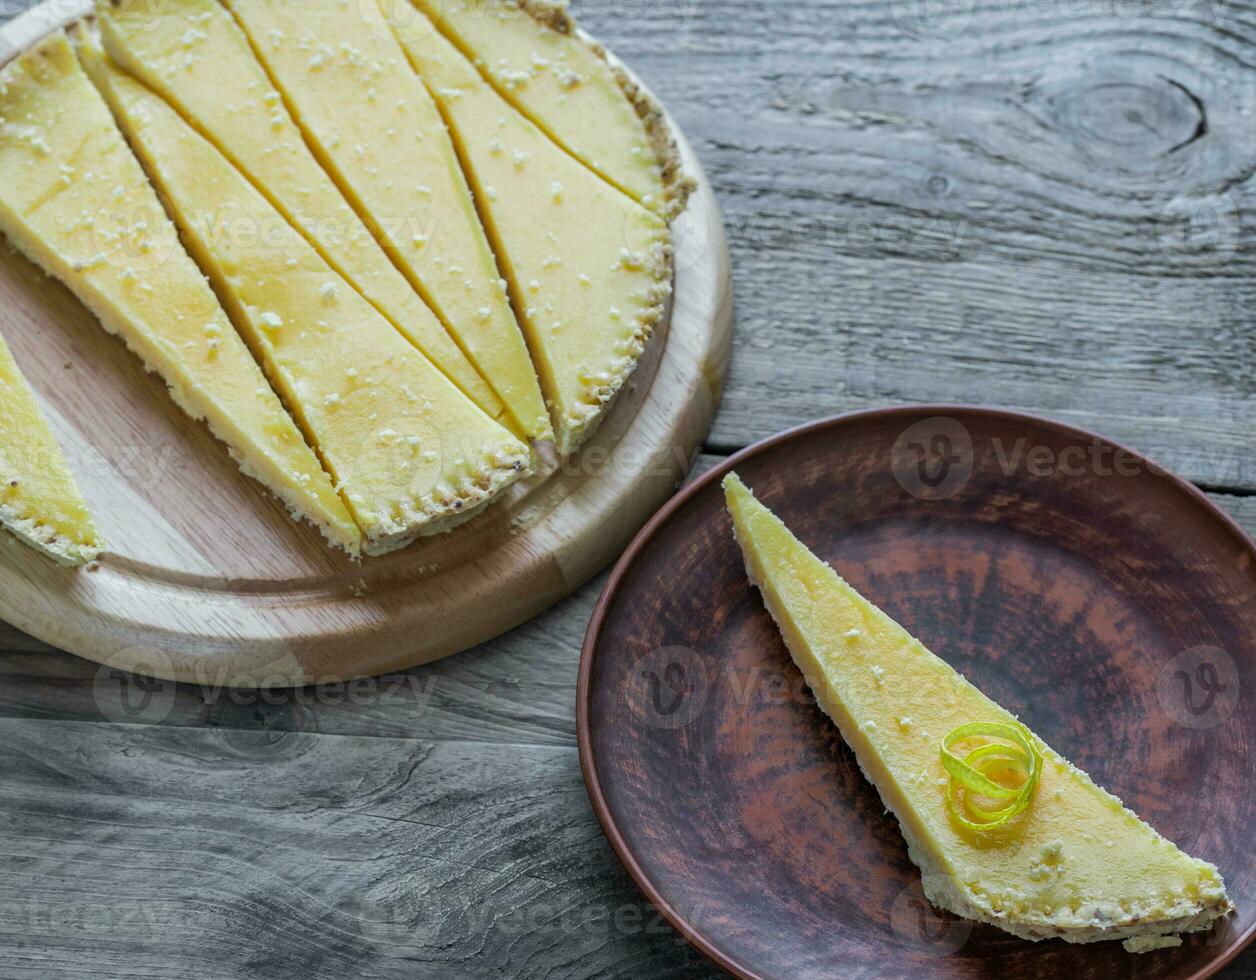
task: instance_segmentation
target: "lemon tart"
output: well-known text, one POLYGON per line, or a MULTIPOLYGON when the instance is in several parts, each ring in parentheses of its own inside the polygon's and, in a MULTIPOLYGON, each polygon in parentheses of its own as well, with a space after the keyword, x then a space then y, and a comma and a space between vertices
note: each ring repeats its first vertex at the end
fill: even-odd
POLYGON ((551 438, 551 425, 522 334, 512 312, 500 273, 441 117, 422 83, 414 76, 374 1, 308 0, 297 5, 286 0, 229 0, 229 6, 327 169, 393 259, 453 333, 508 408, 518 432, 537 441, 551 438))
POLYGON ((1120 939, 1133 951, 1173 944, 1175 934, 1206 929, 1231 907, 1218 869, 1179 850, 854 590, 792 534, 733 474, 724 480, 727 504, 748 571, 820 706, 837 725, 861 767, 899 823, 913 861, 921 868, 925 893, 934 905, 1034 941, 1054 937, 1077 943, 1120 939), (1022 769, 1020 781, 997 777, 992 765, 1022 769), (988 792, 1016 803, 983 802, 966 794, 988 792))
POLYGON ((93 562, 104 548, 86 503, 34 395, 3 338, 0 338, 0 524, 22 541, 61 564, 75 566, 93 562))
POLYGON ((452 44, 433 28, 404 43, 406 52, 443 110, 506 272, 556 424, 559 452, 572 453, 589 437, 637 365, 647 339, 661 319, 670 290, 671 240, 666 221, 581 165, 499 95, 452 44))
POLYGON ((100 0, 96 7, 102 42, 115 62, 171 104, 237 166, 322 256, 491 417, 503 415, 503 405, 445 328, 389 259, 315 158, 231 15, 215 0, 169 0, 156 16, 147 0, 100 0))
MULTIPOLYGON (((610 63, 603 49, 580 34, 566 4, 547 0, 385 0, 392 6, 413 2, 474 64, 499 93, 573 156, 639 202, 666 217, 682 210, 690 185, 683 175, 677 150, 660 108, 624 72, 610 63)), ((413 28, 403 13, 392 12, 399 33, 421 44, 423 24, 413 28)))
POLYGON ((381 554, 405 546, 418 536, 444 530, 480 509, 528 471, 531 453, 527 446, 479 409, 408 342, 294 230, 212 144, 195 132, 166 102, 102 56, 85 51, 90 70, 154 182, 166 198, 191 248, 324 462, 364 534, 367 554, 381 554))
POLYGON ((63 283, 166 382, 175 401, 189 416, 207 421, 214 434, 226 444, 243 471, 275 493, 294 515, 311 520, 335 544, 356 553, 362 536, 323 469, 268 384, 200 272, 181 245, 173 225, 94 87, 80 68, 64 33, 59 31, 0 71, 0 229, 25 255, 63 283))

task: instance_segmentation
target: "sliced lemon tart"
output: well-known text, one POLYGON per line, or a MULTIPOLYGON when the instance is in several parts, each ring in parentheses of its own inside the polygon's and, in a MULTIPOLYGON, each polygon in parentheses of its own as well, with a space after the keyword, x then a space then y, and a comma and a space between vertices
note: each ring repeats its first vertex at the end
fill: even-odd
POLYGON ((451 336, 381 248, 310 151, 282 101, 231 15, 215 0, 170 0, 156 16, 147 0, 100 0, 96 8, 104 47, 116 63, 170 103, 237 166, 343 277, 378 309, 490 416, 501 417, 503 405, 451 336))
POLYGON ((551 437, 551 425, 524 340, 510 306, 500 273, 438 110, 412 70, 373 0, 349 4, 333 0, 227 0, 232 10, 325 166, 402 271, 452 331, 510 411, 518 433, 541 441, 551 437))
POLYGON ((300 236, 211 143, 194 131, 167 103, 97 52, 82 48, 90 69, 151 177, 165 196, 191 249, 216 286, 237 326, 247 338, 327 467, 364 534, 367 554, 381 554, 405 546, 418 536, 444 530, 480 509, 528 471, 531 454, 527 446, 480 410, 411 345, 300 236))
POLYGON ((1205 929, 1231 909, 1218 869, 1179 850, 854 590, 792 534, 733 474, 724 480, 727 504, 748 571, 821 708, 831 717, 902 830, 912 860, 921 868, 926 896, 937 906, 1032 940, 1058 937, 1074 943, 1121 939, 1132 951, 1173 944, 1175 934, 1205 929))
POLYGON ((166 382, 174 399, 191 417, 206 420, 214 434, 226 444, 244 472, 276 494, 295 515, 310 519, 335 544, 356 553, 362 535, 319 463, 268 384, 197 267, 180 244, 176 230, 93 85, 83 73, 63 32, 59 32, 0 70, 0 229, 25 255, 63 283, 166 382))
MULTIPOLYGON (((683 208, 689 185, 682 176, 677 149, 659 108, 624 72, 611 65, 602 49, 581 36, 566 4, 547 0, 412 0, 475 65, 500 94, 576 158, 641 203, 663 215, 671 214, 683 208)), ((413 27, 401 14, 393 13, 400 34, 422 44, 422 24, 413 27)), ((391 4, 403 4, 411 0, 386 0, 391 4)))
POLYGON ((0 524, 22 541, 61 564, 76 566, 96 560, 104 547, 94 524, 92 516, 48 423, 4 340, 0 337, 0 524))
POLYGON ((437 99, 447 119, 508 278, 556 424, 560 453, 572 453, 589 437, 637 365, 647 339, 663 316, 671 278, 671 236, 666 221, 578 163, 495 91, 460 52, 433 27, 404 42, 406 53, 437 99))

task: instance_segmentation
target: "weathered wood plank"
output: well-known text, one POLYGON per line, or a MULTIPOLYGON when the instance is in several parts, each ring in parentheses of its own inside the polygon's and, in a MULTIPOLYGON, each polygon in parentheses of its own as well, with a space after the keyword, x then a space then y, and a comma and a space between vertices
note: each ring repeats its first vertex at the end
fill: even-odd
POLYGON ((1256 443, 1248 423, 1256 390, 1252 224, 1256 146, 1247 121, 1256 105, 1251 45, 1256 33, 1251 2, 1130 5, 816 0, 786 5, 747 0, 583 0, 584 19, 656 87, 693 139, 727 210, 736 272, 740 327, 729 390, 710 444, 731 449, 791 425, 839 411, 898 402, 958 401, 1038 410, 1097 430, 1150 453, 1171 468, 1211 487, 1256 486, 1256 443))
POLYGON ((52 650, 6 625, 0 628, 0 717, 71 721, 129 721, 187 727, 365 736, 574 747, 574 682, 583 633, 603 579, 599 580, 521 628, 465 654, 402 674, 348 684, 267 694, 138 680, 52 650))
POLYGON ((714 973, 661 922, 624 877, 591 815, 573 749, 294 734, 277 741, 257 733, 7 719, 0 722, 4 884, 0 908, 0 975, 9 978, 86 977, 221 978, 506 976, 522 978, 707 977, 714 973))

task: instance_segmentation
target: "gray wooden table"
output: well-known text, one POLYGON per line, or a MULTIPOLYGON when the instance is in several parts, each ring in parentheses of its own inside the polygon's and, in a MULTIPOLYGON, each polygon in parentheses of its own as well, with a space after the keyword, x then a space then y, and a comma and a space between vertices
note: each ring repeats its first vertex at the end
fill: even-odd
MULTIPOLYGON (((701 465, 787 426, 843 410, 905 402, 962 401, 1029 409, 1102 432, 1143 450, 1202 486, 1251 530, 1256 530, 1256 134, 1256 0, 790 0, 583 0, 576 9, 666 100, 698 149, 726 208, 737 277, 738 339, 729 388, 701 465)), ((660 922, 619 868, 592 816, 578 768, 573 705, 578 647, 601 580, 531 623, 484 647, 430 668, 343 689, 266 696, 155 685, 144 692, 155 711, 122 710, 118 680, 0 624, 0 978, 180 978, 403 977, 707 977, 715 972, 660 922)), ((1256 950, 1226 971, 1227 978, 1256 978, 1256 950)), ((27 0, 0 0, 0 20, 29 5, 27 0)))

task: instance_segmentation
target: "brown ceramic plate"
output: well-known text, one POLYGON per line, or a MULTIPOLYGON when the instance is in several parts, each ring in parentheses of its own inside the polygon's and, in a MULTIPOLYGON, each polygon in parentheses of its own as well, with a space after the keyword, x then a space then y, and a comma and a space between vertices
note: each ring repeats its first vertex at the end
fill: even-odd
POLYGON ((683 491, 645 528, 619 563, 593 616, 582 656, 577 710, 581 759, 593 805, 621 861, 649 898, 693 945, 736 976, 766 978, 962 977, 1203 978, 1234 958, 1256 930, 1256 711, 1256 545, 1196 489, 1098 436, 1032 417, 971 408, 927 407, 862 413, 809 425, 746 450, 683 491), (1213 931, 1176 948, 1133 957, 1116 942, 1074 947, 1057 940, 1034 944, 929 909, 898 829, 858 770, 839 734, 814 705, 744 570, 723 506, 719 478, 733 467, 804 540, 852 583, 1178 845, 1219 865, 1239 911, 1213 931))

